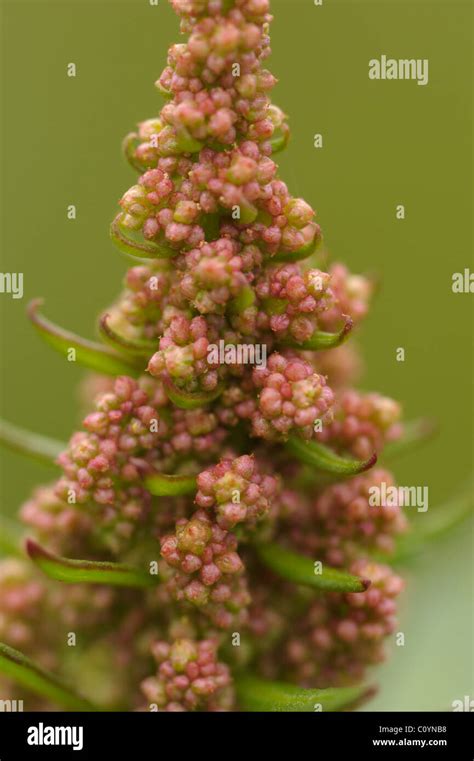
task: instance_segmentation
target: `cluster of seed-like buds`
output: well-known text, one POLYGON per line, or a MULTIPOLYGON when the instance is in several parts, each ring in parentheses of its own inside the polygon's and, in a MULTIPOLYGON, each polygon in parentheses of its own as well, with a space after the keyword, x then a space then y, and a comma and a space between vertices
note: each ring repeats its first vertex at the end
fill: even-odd
POLYGON ((334 406, 334 419, 329 425, 323 425, 322 430, 315 435, 320 440, 340 452, 348 452, 361 459, 369 458, 375 452, 380 452, 386 442, 396 440, 402 433, 402 428, 399 422, 401 412, 400 405, 393 400, 376 393, 363 394, 353 390, 348 390, 341 393, 334 406))
MULTIPOLYGON (((330 275, 314 268, 304 272, 298 264, 286 264, 279 266, 267 268, 261 275, 256 284, 255 290, 258 298, 258 311, 256 323, 259 330, 272 331, 278 340, 290 338, 299 343, 309 340, 318 328, 321 314, 334 307, 334 297, 332 292, 330 275)), ((341 313, 339 313, 339 323, 341 318, 341 313)))
POLYGON ((208 318, 201 316, 190 319, 183 314, 176 313, 160 339, 159 350, 152 356, 148 365, 148 370, 153 377, 161 377, 169 376, 176 385, 189 391, 203 390, 210 391, 216 388, 219 380, 219 374, 223 369, 219 364, 213 361, 208 352, 210 344, 216 344, 220 337, 218 326, 208 318))
POLYGON ((218 524, 225 529, 231 529, 238 524, 243 523, 254 526, 256 522, 266 516, 270 510, 271 500, 276 496, 279 486, 278 479, 274 476, 261 474, 253 457, 245 455, 233 460, 223 460, 216 465, 200 473, 197 480, 198 490, 195 501, 199 507, 214 513, 218 524))
POLYGON ((307 554, 332 566, 346 567, 363 553, 374 552, 389 554, 393 552, 396 537, 407 529, 407 521, 401 510, 403 505, 380 506, 377 502, 376 496, 384 482, 387 487, 394 486, 394 479, 390 473, 382 469, 375 469, 349 480, 326 487, 315 499, 306 500, 290 513, 288 525, 285 525, 284 534, 294 547, 307 554))
POLYGON ((150 473, 158 457, 156 450, 164 434, 157 407, 163 403, 162 390, 155 383, 156 397, 143 389, 139 383, 123 375, 115 380, 113 392, 104 394, 98 399, 95 412, 88 415, 83 422, 85 431, 74 434, 66 451, 59 456, 58 461, 64 472, 55 489, 56 495, 68 504, 89 505, 98 521, 98 525, 110 542, 110 549, 118 550, 121 540, 128 541, 134 533, 134 528, 146 519, 150 505, 150 497, 142 485, 143 477, 150 473))
POLYGON ((222 451, 222 447, 228 433, 219 423, 216 415, 207 409, 186 410, 175 408, 169 412, 170 417, 169 422, 165 422, 166 430, 166 438, 162 441, 161 449, 163 456, 173 464, 173 458, 186 458, 191 456, 199 461, 208 460, 215 457, 222 451))
POLYGON ((367 667, 378 663, 384 659, 384 639, 396 629, 396 606, 395 599, 403 588, 403 582, 389 567, 358 559, 350 567, 351 572, 369 580, 371 584, 367 591, 360 593, 331 593, 320 596, 311 604, 309 610, 300 621, 294 623, 293 632, 279 656, 287 661, 288 667, 287 676, 304 686, 326 687, 357 683, 363 678, 367 667))
POLYGON ((253 272, 259 266, 262 256, 258 248, 251 245, 243 246, 227 238, 221 238, 192 250, 178 259, 175 265, 181 270, 179 288, 182 295, 200 314, 222 314, 231 300, 236 298, 239 294, 253 279, 253 272))
POLYGON ((2 559, 0 563, 0 640, 4 641, 15 647, 28 650, 38 635, 38 627, 40 623, 46 591, 43 583, 31 570, 26 563, 15 559, 2 559))
POLYGON ((290 433, 296 433, 308 439, 313 437, 315 425, 318 420, 325 422, 331 420, 334 396, 324 377, 317 374, 309 363, 295 354, 284 355, 275 352, 270 357, 266 367, 258 367, 253 370, 253 382, 259 393, 256 411, 252 414, 252 429, 254 435, 273 441, 285 440, 290 433))
POLYGON ((285 183, 279 179, 275 179, 263 188, 266 197, 257 204, 266 220, 261 222, 258 218, 252 222, 252 216, 238 218, 223 222, 221 226, 222 233, 239 239, 242 244, 257 243, 267 254, 272 255, 278 253, 295 253, 318 242, 321 238, 321 231, 319 226, 314 220, 315 213, 309 205, 303 199, 292 198, 285 183))
POLYGON ((144 680, 141 685, 142 691, 154 710, 165 711, 212 711, 229 710, 233 703, 232 682, 229 667, 217 659, 217 641, 210 639, 198 641, 182 638, 169 643, 165 641, 155 642, 152 647, 152 653, 158 665, 157 675, 144 680))
POLYGON ((151 264, 133 267, 127 271, 124 290, 112 307, 108 310, 110 317, 110 325, 116 332, 127 340, 138 342, 150 342, 158 339, 161 333, 161 319, 171 285, 170 280, 170 273, 160 261, 151 264))
POLYGON ((356 325, 366 316, 373 291, 373 282, 368 278, 361 275, 351 274, 343 264, 337 263, 329 269, 331 288, 333 299, 328 309, 321 314, 321 326, 328 330, 336 329, 340 322, 341 314, 349 315, 356 325))
POLYGON ((167 587, 172 596, 179 601, 186 601, 197 607, 210 617, 215 625, 221 628, 227 628, 233 623, 235 614, 239 615, 245 610, 249 602, 248 593, 241 577, 244 569, 242 561, 237 552, 237 540, 235 536, 222 528, 215 521, 211 520, 204 510, 198 510, 190 520, 182 519, 177 522, 175 533, 164 536, 161 540, 161 553, 167 564, 176 570, 167 582, 167 587))

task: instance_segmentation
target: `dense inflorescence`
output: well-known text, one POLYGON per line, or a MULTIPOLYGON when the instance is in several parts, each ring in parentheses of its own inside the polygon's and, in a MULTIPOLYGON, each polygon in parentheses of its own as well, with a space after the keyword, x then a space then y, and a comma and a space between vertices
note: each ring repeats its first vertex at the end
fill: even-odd
POLYGON ((122 293, 100 320, 102 333, 137 369, 136 377, 90 377, 81 398, 90 410, 57 462, 62 472, 56 483, 37 489, 20 511, 28 532, 49 549, 67 557, 132 562, 145 572, 152 563, 159 569, 156 587, 129 591, 77 585, 59 593, 52 582, 37 581, 24 560, 0 565, 0 636, 48 663, 48 642, 57 647, 57 661, 67 673, 67 657, 60 661, 67 631, 78 627, 88 642, 98 640, 102 674, 119 666, 126 676, 114 689, 114 701, 120 706, 158 710, 233 710, 239 707, 233 685, 233 666, 244 664, 262 674, 308 686, 355 684, 383 657, 383 642, 395 627, 395 599, 403 585, 389 567, 372 562, 372 556, 382 554, 388 563, 398 536, 408 528, 401 507, 373 508, 369 500, 370 488, 393 483, 393 476, 382 467, 347 478, 313 470, 295 458, 286 445, 325 447, 330 455, 368 460, 401 434, 399 404, 376 393, 361 393, 352 388, 361 371, 357 350, 341 343, 366 315, 373 289, 371 280, 335 263, 325 272, 320 254, 322 236, 314 210, 279 178, 275 154, 287 144, 289 132, 283 112, 271 103, 270 93, 277 80, 263 65, 269 54, 270 0, 170 0, 189 39, 170 48, 166 67, 156 84, 166 101, 159 116, 141 123, 124 143, 127 158, 141 176, 122 197, 111 235, 119 247, 143 260, 127 271, 122 293), (292 551, 363 578, 365 591, 317 593, 276 577, 257 560, 256 545, 270 539, 292 551), (43 631, 54 610, 58 611, 56 631, 43 631))

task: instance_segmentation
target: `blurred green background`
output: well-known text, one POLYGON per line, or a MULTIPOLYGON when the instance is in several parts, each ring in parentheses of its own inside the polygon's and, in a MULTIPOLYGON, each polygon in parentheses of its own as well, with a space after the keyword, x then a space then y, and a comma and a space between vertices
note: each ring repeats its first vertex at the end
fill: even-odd
MULTIPOLYGON (((292 142, 280 159, 281 173, 294 195, 304 196, 316 209, 331 253, 357 271, 379 272, 383 287, 360 337, 368 365, 364 385, 402 400, 407 418, 429 415, 440 422, 440 435, 422 449, 396 462, 399 484, 429 485, 431 505, 441 503, 463 487, 473 464, 472 295, 451 293, 451 274, 471 266, 472 163, 472 72, 470 54, 471 3, 432 0, 325 1, 317 8, 311 0, 273 0, 273 55, 268 65, 279 78, 274 100, 290 115, 292 142), (428 58, 430 81, 424 88, 412 81, 370 82, 367 61, 383 54, 396 58, 428 58), (395 220, 395 205, 405 204, 406 220, 395 220), (323 133, 323 149, 313 148, 314 133, 323 133), (395 361, 396 347, 405 347, 405 363, 395 361)), ((135 177, 120 155, 120 139, 140 120, 157 114, 163 103, 153 84, 165 64, 167 45, 179 39, 177 19, 165 0, 155 7, 145 0, 131 2, 67 0, 55 2, 13 0, 2 3, 2 272, 24 272, 26 292, 22 301, 1 294, 1 415, 11 421, 65 440, 77 423, 76 387, 83 372, 45 347, 26 322, 25 307, 31 297, 44 296, 48 317, 91 338, 97 313, 114 298, 127 264, 109 241, 107 229, 121 195, 135 177), (67 221, 67 205, 77 205, 77 220, 67 221), (77 65, 77 78, 65 76, 69 61, 77 65)), ((464 525, 407 570, 408 583, 399 628, 406 633, 406 647, 392 648, 392 659, 378 671, 381 691, 368 710, 450 710, 452 700, 473 694, 473 526, 464 525)), ((12 514, 34 485, 54 478, 54 472, 1 452, 1 509, 12 514)))

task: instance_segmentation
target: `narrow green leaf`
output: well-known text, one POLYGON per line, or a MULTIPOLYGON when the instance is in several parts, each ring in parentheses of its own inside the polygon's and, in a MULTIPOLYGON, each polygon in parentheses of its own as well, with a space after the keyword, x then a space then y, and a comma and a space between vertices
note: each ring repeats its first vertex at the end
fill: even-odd
POLYGON ((426 512, 420 514, 411 524, 409 532, 398 539, 394 556, 390 559, 393 563, 402 563, 419 554, 434 542, 442 538, 474 513, 474 494, 472 484, 464 495, 458 497, 440 506, 430 509, 426 512))
POLYGON ((253 676, 244 675, 236 677, 236 686, 238 701, 243 709, 254 712, 329 712, 351 710, 373 694, 373 690, 364 685, 352 687, 320 689, 304 689, 291 684, 267 681, 253 676))
POLYGON ((272 155, 280 152, 285 149, 288 144, 290 136, 290 131, 287 125, 285 125, 286 129, 278 128, 274 133, 270 141, 272 149, 272 155))
POLYGON ((271 263, 282 263, 300 261, 308 258, 315 253, 322 241, 322 237, 321 233, 317 233, 314 239, 311 243, 307 244, 297 251, 293 252, 281 252, 272 257, 271 258, 271 263))
POLYGON ((74 692, 68 685, 57 677, 38 666, 23 654, 1 642, 0 644, 0 672, 25 688, 65 708, 75 711, 85 711, 89 712, 102 710, 74 692))
POLYGON ((99 331, 102 338, 114 348, 120 351, 135 355, 148 357, 156 351, 158 342, 146 341, 134 341, 118 334, 111 326, 109 321, 110 315, 105 313, 99 320, 99 331))
POLYGON ((14 425, 0 418, 0 443, 12 450, 29 456, 44 463, 49 465, 53 464, 60 453, 65 450, 67 445, 61 442, 21 428, 14 425))
POLYGON ((173 258, 178 252, 168 246, 142 240, 135 240, 129 231, 125 232, 120 223, 123 213, 119 213, 114 219, 110 227, 110 237, 115 244, 122 252, 135 258, 173 258))
POLYGON ((31 539, 27 539, 26 544, 27 553, 33 562, 50 578, 67 583, 85 583, 111 585, 125 587, 146 588, 157 584, 157 577, 138 569, 123 564, 71 559, 54 555, 31 539))
POLYGON ((130 375, 137 378, 141 372, 138 363, 129 361, 111 349, 100 344, 82 338, 52 323, 38 312, 42 301, 37 298, 28 305, 28 315, 34 326, 44 340, 61 354, 67 356, 71 349, 75 350, 77 363, 100 373, 110 375, 130 375))
POLYGON ((396 441, 390 442, 384 447, 383 454, 383 459, 392 459, 408 452, 427 441, 437 433, 438 427, 435 421, 428 419, 418 419, 404 423, 404 431, 402 437, 396 441))
POLYGON ((353 321, 348 315, 343 315, 345 323, 342 329, 336 333, 323 332, 319 331, 315 332, 310 339, 299 343, 295 341, 285 341, 281 344, 293 348, 297 348, 301 350, 316 351, 326 349, 334 348, 341 345, 348 337, 353 327, 353 321))
POLYGON ((155 474, 145 480, 145 486, 150 493, 155 496, 182 496, 196 493, 196 476, 190 476, 171 475, 159 474, 155 474))
POLYGON ((212 402, 220 396, 223 391, 223 386, 219 385, 213 390, 208 392, 200 392, 190 393, 177 388, 168 376, 163 382, 165 390, 170 400, 177 406, 183 409, 191 410, 200 408, 212 402))
POLYGON ((314 441, 305 441, 295 436, 290 436, 286 444, 287 450, 294 456, 306 464, 315 468, 320 471, 345 476, 355 475, 370 469, 377 461, 377 455, 375 452, 367 461, 362 461, 344 458, 338 455, 321 443, 314 441))
POLYGON ((370 581, 333 568, 322 566, 321 573, 315 573, 315 562, 310 558, 289 551, 275 544, 256 544, 256 551, 262 562, 270 569, 283 578, 292 582, 315 588, 324 592, 330 592, 353 593, 366 591, 370 585, 370 581))

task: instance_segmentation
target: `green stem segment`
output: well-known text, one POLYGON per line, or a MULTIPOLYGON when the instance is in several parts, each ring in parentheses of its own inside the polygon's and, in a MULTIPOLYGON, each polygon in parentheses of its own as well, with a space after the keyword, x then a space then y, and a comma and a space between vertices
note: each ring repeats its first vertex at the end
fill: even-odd
POLYGON ((44 670, 35 664, 22 653, 0 642, 0 672, 9 678, 36 694, 72 711, 93 712, 102 710, 74 692, 67 684, 54 675, 44 670))
POLYGON ((242 708, 247 711, 258 712, 327 712, 351 710, 373 694, 373 690, 364 686, 322 689, 303 689, 291 684, 263 680, 253 676, 244 675, 236 678, 237 697, 242 708))
POLYGON ((22 454, 27 455, 45 464, 52 465, 60 453, 66 449, 66 444, 48 437, 46 437, 16 426, 0 418, 0 443, 13 450, 22 454))
POLYGON ((73 357, 78 364, 103 374, 115 376, 120 375, 129 375, 137 378, 141 373, 140 363, 131 362, 111 349, 78 336, 71 332, 67 331, 51 322, 39 313, 39 308, 42 302, 39 298, 28 304, 28 316, 41 337, 51 346, 61 354, 68 358, 73 357), (73 349, 74 354, 70 354, 73 349))
POLYGON ((256 545, 257 553, 261 561, 270 569, 281 577, 292 582, 315 588, 322 592, 359 593, 367 590, 370 585, 370 581, 333 568, 325 567, 321 563, 321 568, 310 558, 296 554, 274 544, 256 545))
POLYGON ((159 578, 141 570, 123 564, 71 559, 58 556, 48 551, 31 539, 26 540, 26 550, 31 560, 50 578, 67 583, 85 583, 111 585, 123 587, 144 588, 155 586, 159 578))
POLYGON ((294 456, 301 461, 319 471, 344 476, 352 476, 370 469, 377 461, 377 454, 375 453, 366 461, 353 460, 342 457, 333 452, 332 450, 316 441, 306 441, 294 436, 290 436, 286 444, 287 450, 294 456))

